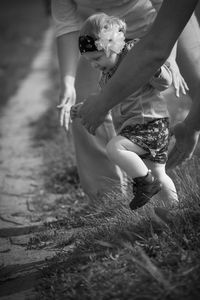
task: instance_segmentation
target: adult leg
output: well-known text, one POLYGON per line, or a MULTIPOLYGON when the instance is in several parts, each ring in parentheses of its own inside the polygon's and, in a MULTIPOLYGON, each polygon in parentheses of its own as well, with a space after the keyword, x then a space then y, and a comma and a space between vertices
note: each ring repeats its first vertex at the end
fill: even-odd
POLYGON ((193 14, 186 26, 180 37, 178 41, 177 58, 178 64, 181 72, 188 85, 190 90, 189 92, 192 98, 195 96, 196 90, 200 83, 200 27, 195 14, 193 14))
MULTIPOLYGON (((91 199, 95 199, 98 196, 108 192, 112 189, 113 184, 117 184, 118 186, 123 183, 123 174, 120 169, 109 160, 107 156, 105 147, 109 140, 116 134, 113 126, 111 117, 110 116, 103 125, 99 127, 95 136, 89 134, 81 124, 79 119, 75 120, 72 125, 72 129, 76 156, 77 166, 80 178, 80 181, 84 191, 91 199)), ((76 84, 77 102, 83 101, 91 93, 97 92, 97 85, 100 73, 93 69, 85 59, 81 58, 77 71, 76 84)))
POLYGON ((197 88, 200 84, 200 28, 195 15, 192 15, 184 30, 180 36, 178 41, 177 52, 177 62, 181 73, 188 85, 190 90, 187 96, 184 96, 180 94, 180 98, 176 98, 173 87, 163 92, 166 99, 171 120, 171 125, 173 126, 179 122, 182 122, 186 117, 190 109, 191 105, 191 100, 196 99, 194 98, 197 88))

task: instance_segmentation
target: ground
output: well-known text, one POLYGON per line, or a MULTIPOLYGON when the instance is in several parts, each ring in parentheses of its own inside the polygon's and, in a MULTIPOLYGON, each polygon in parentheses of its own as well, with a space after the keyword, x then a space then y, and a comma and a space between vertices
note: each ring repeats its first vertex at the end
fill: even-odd
MULTIPOLYGON (((2 271, 1 280, 9 278, 24 276, 25 274, 32 275, 36 273, 36 267, 41 266, 46 257, 52 256, 54 252, 42 251, 37 252, 26 250, 26 245, 31 233, 41 229, 41 225, 45 221, 52 221, 52 217, 47 217, 43 221, 41 212, 34 212, 33 202, 35 198, 44 196, 42 173, 44 169, 41 153, 39 147, 34 147, 32 138, 37 121, 45 112, 48 108, 49 104, 45 96, 45 92, 49 89, 50 81, 48 72, 52 57, 52 52, 53 32, 51 28, 45 32, 43 44, 40 51, 33 61, 30 74, 22 81, 18 90, 9 100, 7 105, 2 113, 1 121, 1 169, 0 173, 1 195, 0 212, 1 259, 2 271)), ((16 291, 22 289, 17 278, 18 285, 16 291)), ((23 289, 27 288, 23 277, 23 289)), ((30 288, 30 280, 28 284, 30 288)), ((12 293, 14 292, 12 287, 12 293)))

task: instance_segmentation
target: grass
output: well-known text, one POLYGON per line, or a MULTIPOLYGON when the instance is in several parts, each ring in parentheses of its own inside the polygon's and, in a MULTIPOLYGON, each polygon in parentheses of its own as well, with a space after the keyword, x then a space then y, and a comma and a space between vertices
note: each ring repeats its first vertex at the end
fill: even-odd
MULTIPOLYGON (((149 215, 152 205, 148 204, 137 212, 131 212, 128 207, 126 199, 116 199, 116 195, 98 203, 90 204, 80 209, 79 213, 73 211, 60 222, 51 225, 47 231, 38 237, 38 247, 44 240, 59 252, 48 264, 48 267, 42 271, 42 276, 38 287, 38 299, 125 299, 198 299, 200 292, 199 282, 200 278, 200 210, 198 197, 199 193, 199 177, 194 175, 191 165, 195 165, 199 173, 199 159, 193 158, 192 162, 188 163, 183 167, 178 168, 174 175, 181 184, 179 191, 185 195, 181 200, 181 205, 184 209, 178 211, 170 222, 157 222, 149 215), (191 181, 195 184, 196 190, 186 184, 191 181), (184 188, 187 185, 188 195, 186 195, 184 188), (185 178, 185 169, 188 173, 185 178)), ((80 200, 80 207, 83 205, 80 200)))

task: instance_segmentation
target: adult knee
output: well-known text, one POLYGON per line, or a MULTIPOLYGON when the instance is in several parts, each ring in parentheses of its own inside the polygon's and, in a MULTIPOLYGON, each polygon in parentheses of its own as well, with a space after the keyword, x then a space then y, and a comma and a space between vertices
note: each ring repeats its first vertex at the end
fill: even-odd
POLYGON ((122 151, 122 146, 119 141, 118 137, 117 136, 115 137, 109 141, 106 147, 107 156, 110 157, 108 158, 115 161, 117 155, 118 158, 118 154, 121 149, 122 151))
POLYGON ((106 146, 106 148, 107 156, 110 158, 108 159, 113 159, 113 156, 116 150, 114 141, 112 140, 110 140, 106 146))

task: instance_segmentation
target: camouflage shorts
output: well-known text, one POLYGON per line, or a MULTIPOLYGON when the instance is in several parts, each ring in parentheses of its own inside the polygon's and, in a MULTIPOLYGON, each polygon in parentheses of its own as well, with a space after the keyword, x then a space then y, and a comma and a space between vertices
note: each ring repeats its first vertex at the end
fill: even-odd
POLYGON ((128 125, 118 134, 127 138, 139 146, 148 152, 140 156, 142 159, 146 159, 163 164, 166 163, 168 155, 167 156, 168 151, 169 137, 169 118, 163 118, 159 119, 156 119, 145 124, 128 125))

